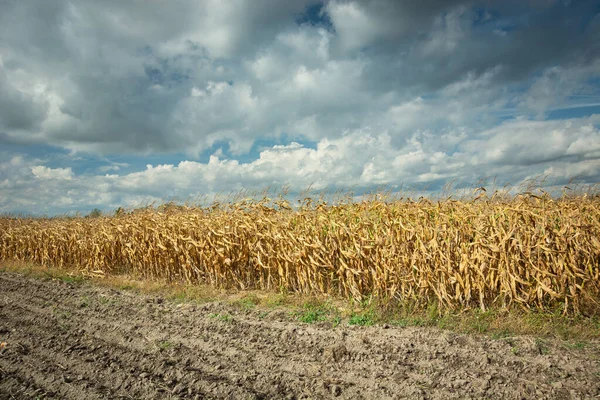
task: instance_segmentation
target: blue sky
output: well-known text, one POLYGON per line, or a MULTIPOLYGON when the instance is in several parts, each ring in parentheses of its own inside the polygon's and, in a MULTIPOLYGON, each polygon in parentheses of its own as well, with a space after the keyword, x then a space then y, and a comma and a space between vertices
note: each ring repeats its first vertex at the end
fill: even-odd
POLYGON ((572 181, 589 185, 600 181, 600 5, 593 1, 336 0, 323 1, 221 0, 161 2, 79 1, 45 0, 0 2, 0 213, 50 214, 127 207, 153 201, 184 200, 247 189, 287 186, 295 193, 308 187, 368 191, 381 187, 415 187, 435 191, 452 181, 456 187, 476 185, 481 179, 516 185, 535 177, 546 176, 545 184, 556 189, 572 181))

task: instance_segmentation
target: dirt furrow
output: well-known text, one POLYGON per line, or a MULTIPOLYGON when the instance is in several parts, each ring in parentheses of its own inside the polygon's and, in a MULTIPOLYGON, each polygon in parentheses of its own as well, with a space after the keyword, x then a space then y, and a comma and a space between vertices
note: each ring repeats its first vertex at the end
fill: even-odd
POLYGON ((111 289, 29 278, 3 271, 0 275, 0 340, 8 343, 0 353, 0 396, 8 398, 141 398, 255 398, 378 398, 450 399, 467 398, 515 399, 520 398, 594 398, 600 395, 600 353, 597 342, 584 352, 567 349, 560 341, 544 341, 543 347, 533 338, 511 338, 504 340, 458 334, 431 328, 336 327, 302 324, 291 319, 286 310, 250 311, 219 302, 203 304, 169 302, 158 296, 138 294, 111 289))

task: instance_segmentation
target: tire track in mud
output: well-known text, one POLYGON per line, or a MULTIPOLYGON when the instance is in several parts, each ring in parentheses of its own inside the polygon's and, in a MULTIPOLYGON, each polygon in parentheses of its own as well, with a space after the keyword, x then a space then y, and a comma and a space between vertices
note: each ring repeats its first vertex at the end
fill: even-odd
POLYGON ((59 398, 63 399, 144 398, 170 399, 183 398, 215 398, 248 399, 275 398, 403 398, 426 399, 491 398, 594 398, 600 395, 600 355, 597 344, 584 352, 570 351, 556 341, 548 341, 543 353, 533 338, 511 338, 512 345, 506 341, 458 334, 429 328, 340 327, 334 328, 302 324, 290 320, 284 311, 273 311, 265 318, 257 311, 247 311, 219 302, 203 304, 175 304, 156 296, 136 294, 97 287, 39 280, 5 272, 0 274, 0 340, 9 343, 0 353, 0 398, 59 398), (521 354, 513 354, 517 345, 521 354))

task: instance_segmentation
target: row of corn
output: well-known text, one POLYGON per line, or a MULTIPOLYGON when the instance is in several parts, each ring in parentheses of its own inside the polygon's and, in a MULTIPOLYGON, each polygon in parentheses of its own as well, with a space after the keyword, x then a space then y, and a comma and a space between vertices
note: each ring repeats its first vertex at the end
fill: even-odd
POLYGON ((600 292, 600 198, 586 196, 562 198, 518 196, 500 201, 483 197, 473 201, 392 201, 372 200, 334 205, 319 204, 292 209, 285 202, 245 201, 223 206, 150 209, 98 218, 0 218, 0 259, 27 261, 50 267, 71 268, 98 275, 125 273, 147 278, 210 284, 217 287, 248 289, 284 290, 302 293, 322 293, 359 299, 370 296, 387 301, 410 301, 419 305, 436 301, 442 309, 520 305, 526 308, 562 307, 575 312, 596 310, 600 292))

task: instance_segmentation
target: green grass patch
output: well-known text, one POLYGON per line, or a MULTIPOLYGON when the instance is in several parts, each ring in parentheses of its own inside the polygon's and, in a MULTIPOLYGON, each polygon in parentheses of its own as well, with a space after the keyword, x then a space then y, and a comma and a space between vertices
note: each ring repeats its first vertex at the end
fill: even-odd
POLYGON ((85 308, 89 307, 91 303, 91 299, 87 296, 84 296, 81 300, 80 305, 79 303, 80 308, 85 308))
POLYGON ((235 305, 246 311, 252 310, 252 309, 256 308, 256 306, 260 304, 260 300, 256 294, 250 294, 238 300, 233 303, 235 305))
POLYGON ((212 313, 207 316, 210 318, 211 318, 224 322, 228 323, 233 321, 233 317, 229 314, 225 313, 212 313))
POLYGON ((323 310, 315 309, 308 309, 310 310, 305 310, 298 313, 297 318, 300 322, 309 323, 313 323, 327 320, 327 312, 323 310))
POLYGON ((313 323, 332 320, 331 321, 335 323, 335 317, 339 318, 339 314, 333 305, 327 302, 323 302, 316 300, 309 300, 302 307, 293 314, 298 321, 305 323, 313 323))
POLYGON ((579 350, 583 350, 590 345, 589 344, 589 343, 582 341, 570 341, 572 342, 567 342, 566 341, 565 346, 571 349, 579 350))
POLYGON ((288 297, 287 294, 283 293, 278 293, 268 297, 266 301, 266 305, 273 308, 283 306, 287 304, 288 297))
POLYGON ((157 345, 160 350, 166 350, 170 349, 174 347, 174 344, 168 341, 159 341, 157 345))
POLYGON ((348 323, 348 325, 363 326, 371 326, 375 324, 375 317, 373 313, 371 312, 365 312, 363 313, 357 313, 350 316, 348 323))

